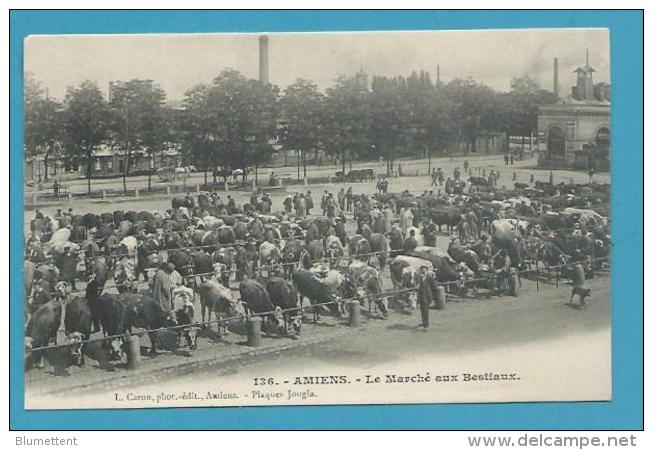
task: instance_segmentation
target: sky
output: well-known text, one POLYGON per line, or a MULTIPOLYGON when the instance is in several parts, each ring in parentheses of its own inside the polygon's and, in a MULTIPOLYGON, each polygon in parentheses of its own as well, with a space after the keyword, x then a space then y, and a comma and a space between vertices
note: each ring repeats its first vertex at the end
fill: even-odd
MULTIPOLYGON (((568 95, 575 82, 574 68, 585 64, 586 48, 589 52, 590 63, 596 70, 595 81, 610 82, 609 33, 607 29, 534 29, 530 30, 503 30, 404 32, 270 33, 269 38, 270 82, 284 88, 299 78, 312 79, 323 92, 338 75, 350 75, 361 70, 372 76, 408 76, 413 71, 428 70, 435 81, 436 66, 440 65, 441 81, 470 77, 495 89, 503 91, 509 90, 511 78, 528 74, 539 82, 543 88, 552 89, 553 71, 553 58, 558 57, 561 95, 568 95)), ((236 69, 251 78, 258 78, 258 34, 145 34, 139 35, 78 35, 30 36, 25 40, 24 71, 32 73, 53 98, 63 99, 68 86, 77 85, 86 80, 96 81, 105 93, 111 80, 154 79, 166 92, 169 100, 180 101, 187 90, 197 83, 209 82, 225 68, 236 69)))

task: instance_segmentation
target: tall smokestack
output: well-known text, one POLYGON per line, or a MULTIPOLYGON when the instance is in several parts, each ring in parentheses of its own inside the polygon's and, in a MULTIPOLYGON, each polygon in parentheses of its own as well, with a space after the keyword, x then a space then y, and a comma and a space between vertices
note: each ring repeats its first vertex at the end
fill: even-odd
POLYGON ((553 63, 553 91, 556 97, 559 97, 559 90, 558 69, 558 59, 559 58, 555 57, 553 63))
POLYGON ((268 84, 269 82, 269 54, 268 56, 269 48, 269 37, 264 35, 259 37, 259 80, 261 83, 268 84))

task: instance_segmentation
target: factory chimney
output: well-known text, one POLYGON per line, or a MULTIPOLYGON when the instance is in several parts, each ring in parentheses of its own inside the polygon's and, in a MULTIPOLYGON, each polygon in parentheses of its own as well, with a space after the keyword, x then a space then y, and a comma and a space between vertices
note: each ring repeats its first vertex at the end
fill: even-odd
POLYGON ((269 37, 265 35, 259 37, 259 80, 261 83, 268 84, 269 82, 269 54, 268 56, 269 48, 269 37))
POLYGON ((559 89, 558 68, 558 59, 556 56, 553 61, 553 92, 557 98, 558 96, 559 98, 559 89))

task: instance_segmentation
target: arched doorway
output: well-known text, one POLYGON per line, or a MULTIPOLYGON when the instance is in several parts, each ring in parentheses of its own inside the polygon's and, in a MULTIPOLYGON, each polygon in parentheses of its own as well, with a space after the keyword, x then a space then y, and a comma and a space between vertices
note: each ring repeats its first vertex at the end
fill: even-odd
POLYGON ((565 148, 564 135, 561 129, 557 127, 551 127, 548 131, 548 142, 547 146, 548 150, 548 156, 550 160, 565 160, 565 148))

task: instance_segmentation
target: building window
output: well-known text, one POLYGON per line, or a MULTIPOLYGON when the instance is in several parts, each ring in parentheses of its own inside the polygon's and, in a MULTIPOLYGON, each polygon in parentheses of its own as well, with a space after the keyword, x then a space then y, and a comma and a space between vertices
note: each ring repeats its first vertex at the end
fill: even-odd
POLYGON ((573 141, 575 138, 575 123, 573 122, 566 122, 566 133, 567 140, 573 141))
POLYGON ((113 171, 113 159, 111 158, 107 160, 107 169, 111 171, 112 169, 113 171))
POLYGON ((101 169, 101 162, 99 158, 96 158, 95 161, 95 169, 96 171, 100 171, 101 169))

